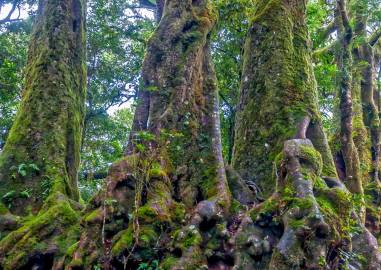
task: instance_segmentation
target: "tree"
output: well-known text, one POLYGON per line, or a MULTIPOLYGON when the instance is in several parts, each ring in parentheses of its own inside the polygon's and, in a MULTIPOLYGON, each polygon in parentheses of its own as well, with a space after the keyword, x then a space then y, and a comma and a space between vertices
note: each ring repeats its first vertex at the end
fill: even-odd
POLYGON ((96 258, 106 270, 123 264, 128 268, 134 268, 141 259, 148 260, 157 256, 152 248, 156 240, 161 242, 159 249, 164 252, 169 244, 170 235, 180 238, 189 235, 189 243, 180 243, 181 258, 167 259, 166 265, 186 266, 193 262, 196 266, 207 262, 206 257, 201 254, 201 228, 211 226, 228 211, 230 203, 230 193, 228 187, 222 158, 216 79, 211 63, 209 48, 209 37, 216 18, 209 1, 166 1, 165 6, 166 11, 149 43, 143 69, 143 89, 149 93, 149 120, 146 131, 135 132, 135 139, 132 143, 133 149, 127 157, 111 169, 105 194, 98 196, 89 210, 87 226, 77 249, 74 253, 71 267, 94 265, 96 258), (180 222, 185 217, 191 225, 191 231, 180 222), (106 229, 119 223, 122 231, 106 229), (131 214, 129 219, 121 218, 120 213, 131 214), (172 234, 177 230, 185 231, 176 236, 172 234), (195 208, 198 209, 186 217, 186 213, 195 208), (88 237, 91 235, 99 235, 96 239, 88 237), (111 242, 111 246, 104 245, 111 242))
POLYGON ((355 225, 361 233, 356 238, 345 232, 345 228, 350 226, 350 215, 356 216, 351 200, 351 195, 336 177, 336 172, 317 108, 317 96, 310 55, 309 42, 305 18, 306 8, 306 1, 275 1, 258 1, 246 44, 240 103, 237 115, 237 123, 233 165, 244 178, 258 182, 264 191, 265 202, 249 211, 248 217, 243 223, 236 237, 238 253, 236 264, 243 269, 321 269, 328 267, 338 269, 341 264, 353 264, 351 260, 346 262, 340 261, 339 251, 337 257, 326 257, 330 250, 342 249, 350 253, 371 254, 371 259, 361 267, 372 267, 380 263, 376 250, 371 247, 374 239, 362 224, 359 218, 355 217, 355 225), (348 241, 354 245, 352 250, 347 247, 348 241), (328 239, 336 241, 335 245, 330 245, 328 239), (358 238, 364 239, 361 244, 358 238), (328 201, 334 204, 328 205, 328 201))
POLYGON ((134 103, 140 84, 140 73, 145 51, 146 43, 154 28, 154 23, 152 18, 143 15, 141 6, 136 4, 132 1, 87 1, 87 36, 88 43, 87 64, 88 68, 87 85, 86 112, 83 136, 81 176, 86 175, 87 179, 80 178, 84 185, 91 185, 91 175, 101 176, 106 175, 109 164, 114 162, 123 156, 123 150, 118 149, 125 145, 126 141, 125 137, 129 135, 129 129, 119 129, 111 112, 122 105, 134 103), (115 155, 110 153, 114 151, 115 155))
MULTIPOLYGON (((66 239, 61 232, 76 223, 79 216, 75 211, 79 209, 79 195, 77 185, 77 177, 83 124, 86 78, 85 53, 86 49, 84 23, 84 3, 80 0, 64 0, 60 1, 40 0, 37 18, 29 48, 25 87, 22 97, 22 102, 0 158, 0 196, 6 207, 1 204, 1 232, 9 230, 13 231, 1 242, 0 253, 4 269, 13 269, 33 258, 36 254, 32 252, 37 239, 43 239, 48 242, 58 238, 66 239), (39 212, 37 216, 27 223, 14 215, 25 215, 39 212)), ((42 257, 39 263, 46 264, 48 256, 42 257)), ((45 250, 53 247, 44 246, 45 250)))
POLYGON ((353 119, 352 84, 352 72, 351 68, 353 64, 352 55, 350 45, 353 38, 353 33, 350 24, 345 1, 339 0, 337 6, 337 16, 336 21, 340 43, 341 45, 337 53, 337 60, 336 60, 338 67, 341 72, 340 76, 338 89, 340 100, 341 131, 340 133, 342 157, 344 161, 345 173, 345 177, 344 181, 351 192, 363 196, 363 182, 360 173, 360 161, 357 148, 354 142, 353 135, 353 119))
POLYGON ((336 176, 332 158, 325 135, 323 131, 317 103, 316 83, 313 74, 311 60, 309 52, 309 40, 304 15, 306 6, 303 1, 298 2, 299 8, 289 10, 278 5, 277 1, 272 1, 268 5, 261 1, 257 3, 257 14, 271 12, 279 21, 275 23, 265 22, 271 17, 263 16, 256 18, 264 20, 263 24, 270 24, 267 28, 260 23, 252 25, 252 32, 245 45, 245 56, 241 90, 241 96, 237 113, 235 142, 232 165, 244 178, 254 181, 261 187, 266 197, 274 191, 273 163, 276 157, 282 150, 284 141, 292 138, 298 135, 298 127, 304 126, 307 130, 307 138, 311 139, 315 146, 322 155, 324 162, 323 174, 327 176, 336 176), (286 16, 295 22, 285 24, 279 14, 286 16), (266 35, 267 31, 273 31, 266 35), (273 57, 275 53, 278 57, 273 57))

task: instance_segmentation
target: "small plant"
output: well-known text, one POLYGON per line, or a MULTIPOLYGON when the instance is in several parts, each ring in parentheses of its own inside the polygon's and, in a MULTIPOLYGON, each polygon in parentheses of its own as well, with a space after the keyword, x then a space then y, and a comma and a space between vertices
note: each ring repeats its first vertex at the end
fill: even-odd
POLYGON ((20 191, 19 197, 22 198, 29 198, 31 195, 31 189, 27 189, 25 190, 21 192, 20 191))
POLYGON ((41 187, 42 191, 41 195, 42 199, 46 199, 50 193, 50 191, 52 187, 52 180, 47 176, 43 176, 43 179, 41 183, 41 187))
POLYGON ((105 199, 104 201, 104 205, 109 206, 113 205, 113 204, 117 203, 117 200, 113 199, 105 199))
POLYGON ((137 137, 142 141, 153 141, 155 139, 155 135, 149 132, 145 131, 142 131, 137 133, 137 137))
POLYGON ((7 192, 2 198, 3 203, 9 208, 13 207, 12 206, 13 201, 17 198, 23 198, 25 199, 30 198, 31 194, 31 189, 27 189, 19 193, 14 190, 7 192))
POLYGON ((158 270, 159 268, 159 264, 158 260, 154 260, 150 263, 145 263, 147 262, 140 263, 138 268, 136 269, 139 270, 158 270))
POLYGON ((4 195, 3 195, 2 199, 3 203, 7 205, 8 208, 11 208, 12 207, 12 203, 17 194, 17 192, 13 190, 8 192, 4 195))
POLYGON ((40 170, 38 166, 36 164, 32 163, 28 164, 22 163, 18 165, 17 171, 20 176, 25 177, 29 174, 31 174, 39 172, 40 170))
POLYGON ((367 261, 365 257, 357 253, 348 251, 345 251, 341 249, 339 249, 339 255, 342 261, 343 261, 343 266, 342 264, 343 269, 350 269, 350 263, 356 261, 358 261, 362 263, 366 263, 367 261))

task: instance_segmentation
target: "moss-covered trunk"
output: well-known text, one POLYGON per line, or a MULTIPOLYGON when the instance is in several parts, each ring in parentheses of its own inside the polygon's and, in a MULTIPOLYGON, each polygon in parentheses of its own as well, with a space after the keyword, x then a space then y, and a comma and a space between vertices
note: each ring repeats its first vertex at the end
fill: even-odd
POLYGON ((76 241, 79 231, 79 194, 77 186, 77 173, 80 161, 80 150, 84 113, 86 78, 85 53, 85 1, 79 0, 39 0, 38 13, 30 43, 26 73, 25 86, 19 111, 0 158, 0 195, 5 206, 0 208, 0 269, 59 269, 63 262, 53 259, 60 258, 65 254, 68 247, 76 241), (17 215, 28 215, 21 218, 17 215))
MULTIPOLYGON (((221 246, 222 240, 218 233, 216 226, 228 212, 230 207, 230 195, 222 156, 216 79, 210 56, 209 37, 217 17, 209 1, 173 0, 165 2, 164 11, 158 27, 149 42, 142 72, 143 91, 148 93, 149 104, 145 105, 145 127, 135 133, 126 157, 113 166, 107 179, 107 190, 96 197, 87 210, 84 222, 84 231, 69 263, 72 270, 82 266, 89 270, 91 266, 98 264, 103 268, 124 267, 135 270, 140 262, 159 260, 163 269, 197 268, 208 264, 210 257, 215 257, 221 246), (204 244, 210 242, 207 253, 204 244)), ((135 119, 141 118, 137 114, 135 119)))
POLYGON ((367 30, 368 25, 367 18, 367 3, 363 1, 354 1, 353 5, 354 20, 355 18, 354 32, 356 40, 360 41, 359 44, 354 44, 354 57, 355 63, 361 75, 357 77, 359 86, 361 84, 361 96, 363 116, 364 122, 370 136, 371 148, 370 147, 372 162, 371 167, 371 178, 378 188, 380 187, 380 166, 381 136, 379 112, 378 108, 375 85, 375 70, 374 49, 368 37, 367 30))
MULTIPOLYGON (((257 183, 262 187, 266 200, 246 213, 235 236, 236 241, 235 264, 239 269, 338 269, 348 266, 358 265, 359 269, 370 269, 381 264, 380 258, 375 239, 362 224, 361 219, 357 217, 351 194, 336 177, 336 172, 321 124, 317 104, 315 83, 310 58, 309 40, 305 21, 306 1, 284 0, 258 1, 246 44, 244 70, 240 101, 237 117, 236 142, 234 152, 233 165, 242 176, 257 183), (365 263, 357 259, 340 260, 342 252, 362 256, 369 254, 369 258, 365 263), (353 225, 360 233, 354 236, 347 228, 353 225)), ((351 122, 352 112, 349 110, 349 127, 347 118, 343 118, 345 133, 351 133, 351 122)), ((349 96, 347 87, 342 102, 342 108, 348 108, 349 96)), ((344 79, 343 86, 348 86, 344 79)))
POLYGON ((336 60, 340 73, 338 85, 338 95, 340 98, 340 115, 341 125, 340 133, 342 157, 343 157, 345 168, 345 176, 344 180, 349 190, 353 193, 363 196, 363 186, 360 170, 360 161, 357 148, 354 142, 353 135, 353 111, 352 86, 352 70, 353 60, 350 46, 353 39, 353 34, 347 13, 346 2, 343 0, 339 0, 337 6, 337 12, 336 21, 340 43, 340 50, 337 51, 336 56, 336 60))
POLYGON ((86 76, 85 59, 84 3, 80 0, 44 0, 39 3, 38 14, 30 44, 26 71, 25 88, 22 95, 22 102, 16 118, 0 158, 0 195, 4 204, 10 208, 12 212, 19 214, 39 210, 44 199, 54 192, 59 192, 78 202, 79 197, 77 186, 77 175, 80 159, 80 149, 84 110, 86 76))
POLYGON ((306 117, 310 118, 307 135, 312 140, 314 145, 323 156, 324 164, 323 174, 327 176, 336 176, 331 154, 322 127, 317 104, 316 84, 312 68, 310 54, 310 44, 305 19, 305 13, 306 5, 305 1, 286 1, 275 0, 271 1, 257 1, 257 5, 245 47, 244 64, 241 89, 241 96, 236 119, 236 129, 233 159, 233 167, 246 179, 255 181, 262 188, 266 197, 274 191, 275 181, 273 174, 273 162, 283 146, 283 142, 296 136, 298 126, 303 122, 306 117))

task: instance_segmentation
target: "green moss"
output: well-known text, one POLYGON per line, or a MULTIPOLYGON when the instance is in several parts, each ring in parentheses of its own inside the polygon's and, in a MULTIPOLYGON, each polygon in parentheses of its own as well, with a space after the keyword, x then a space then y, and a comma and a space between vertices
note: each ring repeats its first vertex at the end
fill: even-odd
POLYGON ((113 255, 117 255, 121 254, 124 250, 129 248, 132 246, 134 239, 134 233, 132 228, 131 226, 126 230, 124 230, 118 233, 114 238, 114 242, 112 248, 112 253, 113 255))
POLYGON ((155 230, 153 226, 147 225, 140 225, 138 230, 135 233, 131 224, 128 229, 120 232, 113 238, 112 254, 116 256, 120 255, 123 251, 131 249, 135 242, 135 237, 139 238, 137 244, 139 248, 143 249, 147 249, 151 252, 151 248, 153 244, 155 244, 158 238, 158 235, 155 230))
POLYGON ((181 243, 184 248, 188 248, 194 246, 194 245, 198 245, 201 243, 202 239, 200 234, 196 231, 194 231, 192 230, 187 233, 185 238, 183 240, 182 238, 182 243, 181 243))
POLYGON ((139 242, 141 246, 149 248, 151 244, 152 244, 156 242, 158 238, 158 236, 156 232, 153 227, 154 226, 146 225, 144 226, 142 226, 139 231, 139 242))
POLYGON ((275 199, 269 198, 271 199, 268 199, 260 205, 250 210, 249 214, 253 221, 254 221, 257 219, 258 215, 268 215, 266 214, 272 215, 279 210, 279 205, 280 201, 275 199))
POLYGON ((82 267, 84 263, 83 264, 83 260, 79 259, 75 259, 70 262, 70 267, 82 267))
POLYGON ((306 223, 304 219, 296 220, 298 219, 293 219, 291 220, 290 220, 288 225, 292 228, 295 229, 301 228, 306 226, 306 223))
POLYGON ((353 206, 350 194, 338 189, 318 189, 316 193, 316 200, 318 203, 320 210, 323 215, 325 219, 331 226, 333 233, 334 237, 338 238, 347 237, 351 227, 352 227, 351 222, 351 213, 353 206))
POLYGON ((238 201, 234 199, 233 198, 231 205, 230 210, 229 212, 234 215, 234 214, 238 214, 240 211, 244 209, 244 208, 239 201, 238 201))
POLYGON ((173 269, 173 265, 174 267, 178 260, 179 259, 171 256, 167 257, 166 257, 160 265, 160 269, 167 270, 173 269))
POLYGON ((164 178, 167 177, 167 174, 160 165, 161 164, 155 163, 154 163, 149 171, 149 175, 152 177, 160 178, 164 178))
POLYGON ((70 258, 77 249, 79 244, 79 242, 76 242, 67 249, 66 254, 66 256, 67 254, 70 258))
POLYGON ((306 210, 311 209, 314 203, 314 199, 313 197, 299 198, 296 197, 295 199, 294 197, 291 203, 291 207, 297 207, 302 210, 306 210))
POLYGON ((84 217, 84 221, 88 223, 91 223, 95 221, 95 222, 101 218, 102 218, 103 214, 102 208, 98 208, 88 214, 84 217))
POLYGON ((184 206, 184 204, 175 202, 172 204, 174 205, 172 209, 171 210, 172 215, 171 219, 172 218, 174 222, 179 222, 179 223, 183 221, 185 217, 186 210, 184 206))
POLYGON ((156 210, 151 207, 150 205, 146 204, 138 209, 137 216, 139 219, 140 220, 149 223, 156 221, 158 215, 157 214, 156 210))
MULTIPOLYGON (((25 86, 21 104, 3 150, 0 156, 0 172, 2 176, 2 184, 0 188, 0 197, 13 188, 17 193, 21 193, 26 189, 30 190, 30 199, 24 198, 25 203, 33 206, 35 213, 39 210, 45 198, 44 194, 46 191, 42 184, 47 178, 51 183, 49 192, 61 192, 77 202, 79 198, 77 186, 77 172, 79 167, 83 120, 84 119, 86 72, 83 68, 85 61, 85 43, 82 39, 84 31, 84 6, 79 0, 79 12, 75 12, 80 23, 78 32, 73 33, 73 6, 66 2, 63 7, 58 7, 55 1, 46 1, 38 14, 31 39, 26 70, 25 86), (28 165, 34 164, 34 168, 38 168, 38 173, 27 170, 14 171, 23 164, 28 165), (55 30, 59 28, 59 33, 55 30)), ((20 214, 25 214, 23 207, 12 207, 10 211, 20 214)))
POLYGON ((59 250, 59 251, 56 255, 57 257, 66 255, 67 253, 71 251, 68 249, 73 248, 74 243, 78 243, 77 241, 79 240, 81 233, 81 228, 79 224, 80 223, 78 223, 71 226, 66 227, 65 232, 53 238, 52 241, 58 246, 59 250))
POLYGON ((9 213, 9 211, 7 207, 6 208, 4 204, 0 202, 0 215, 4 215, 8 213, 9 213))
MULTIPOLYGON (((256 1, 257 9, 253 15, 250 29, 245 46, 244 65, 242 78, 241 101, 240 109, 237 113, 236 133, 232 165, 243 178, 253 180, 262 188, 265 197, 270 196, 274 191, 276 178, 273 174, 274 161, 278 168, 278 162, 282 160, 278 155, 282 150, 284 142, 295 137, 297 127, 304 117, 309 116, 312 124, 322 127, 318 107, 317 91, 313 71, 309 46, 310 42, 303 12, 298 5, 290 5, 279 0, 256 1)), ((324 133, 320 132, 318 137, 311 139, 314 144, 319 141, 319 152, 329 157, 324 162, 324 166, 333 167, 332 156, 329 149, 324 133)), ((321 161, 316 163, 320 171, 321 161)), ((314 159, 318 160, 317 155, 311 155, 314 159)), ((309 151, 305 154, 316 154, 309 151)))
POLYGON ((322 172, 323 161, 322 160, 321 154, 312 147, 307 146, 305 145, 301 145, 300 148, 301 153, 300 154, 302 159, 308 161, 309 165, 313 167, 315 175, 320 176, 322 172))
POLYGON ((323 189, 327 188, 327 185, 325 181, 320 177, 316 177, 315 181, 314 182, 314 188, 323 189))
POLYGON ((16 269, 24 264, 34 252, 43 252, 47 250, 51 244, 57 246, 58 250, 55 254, 58 256, 66 254, 66 249, 78 240, 80 230, 79 225, 73 225, 79 223, 79 216, 77 212, 73 210, 67 201, 61 201, 51 207, 46 211, 41 212, 37 216, 26 221, 23 226, 7 235, 5 238, 0 241, 0 253, 5 254, 3 265, 4 269, 16 269))

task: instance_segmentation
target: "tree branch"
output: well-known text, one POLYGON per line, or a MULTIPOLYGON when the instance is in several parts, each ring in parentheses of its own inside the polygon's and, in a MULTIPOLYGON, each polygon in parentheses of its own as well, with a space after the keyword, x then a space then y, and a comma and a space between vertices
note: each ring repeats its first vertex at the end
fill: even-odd
POLYGON ((0 20, 0 25, 5 23, 10 22, 19 21, 20 19, 20 0, 15 0, 12 4, 12 6, 8 14, 5 18, 0 20), (18 9, 19 13, 17 18, 15 19, 13 19, 11 18, 16 9, 18 9))
POLYGON ((329 36, 330 35, 337 30, 336 25, 334 19, 333 21, 329 23, 326 27, 319 29, 318 32, 319 37, 323 40, 326 40, 329 36))
POLYGON ((369 37, 369 41, 368 41, 371 46, 373 47, 377 42, 380 39, 381 35, 381 28, 379 28, 375 31, 373 32, 375 33, 371 33, 373 34, 369 37))

